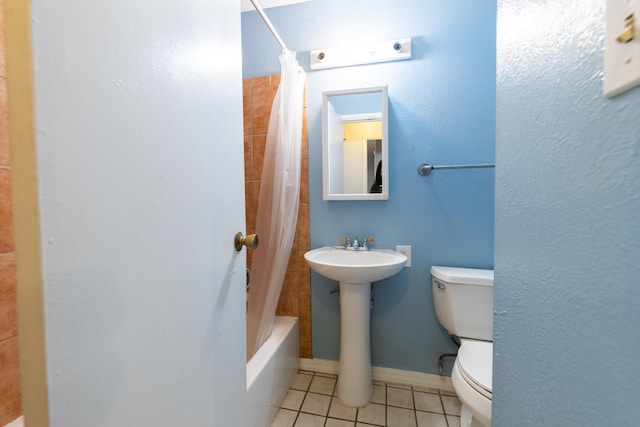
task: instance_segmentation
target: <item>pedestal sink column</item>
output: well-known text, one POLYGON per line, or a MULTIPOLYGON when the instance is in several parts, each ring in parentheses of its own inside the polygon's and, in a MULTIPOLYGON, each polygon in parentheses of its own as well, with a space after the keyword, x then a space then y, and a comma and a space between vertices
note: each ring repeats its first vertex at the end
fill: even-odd
POLYGON ((353 284, 340 281, 340 296, 341 328, 339 374, 337 386, 339 399, 343 404, 353 407, 360 407, 365 405, 369 402, 372 392, 371 350, 370 343, 370 311, 371 283, 353 284))

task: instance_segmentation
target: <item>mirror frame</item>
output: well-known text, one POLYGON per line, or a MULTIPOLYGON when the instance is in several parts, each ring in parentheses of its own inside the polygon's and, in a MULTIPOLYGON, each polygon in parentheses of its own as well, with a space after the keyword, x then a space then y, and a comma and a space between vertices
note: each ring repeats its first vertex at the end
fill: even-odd
POLYGON ((388 124, 388 86, 384 86, 370 87, 340 90, 323 91, 322 116, 322 143, 323 165, 323 200, 389 200, 389 181, 388 124), (331 96, 342 95, 348 95, 365 94, 368 93, 381 93, 382 137, 382 170, 385 171, 382 175, 382 193, 356 193, 352 194, 346 193, 329 193, 329 186, 331 178, 331 169, 329 166, 330 152, 328 121, 328 109, 331 96))

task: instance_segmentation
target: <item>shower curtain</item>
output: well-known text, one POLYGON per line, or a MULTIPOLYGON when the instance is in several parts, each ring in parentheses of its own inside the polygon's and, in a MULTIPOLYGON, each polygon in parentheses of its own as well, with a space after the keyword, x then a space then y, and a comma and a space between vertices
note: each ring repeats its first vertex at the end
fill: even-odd
POLYGON ((251 268, 252 280, 249 295, 247 313, 247 361, 257 351, 265 340, 270 336, 278 302, 295 234, 298 213, 300 182, 303 102, 305 81, 305 73, 296 61, 295 52, 283 51, 280 56, 281 68, 281 81, 272 106, 265 151, 257 214, 256 233, 259 237, 259 245, 254 254, 251 268))

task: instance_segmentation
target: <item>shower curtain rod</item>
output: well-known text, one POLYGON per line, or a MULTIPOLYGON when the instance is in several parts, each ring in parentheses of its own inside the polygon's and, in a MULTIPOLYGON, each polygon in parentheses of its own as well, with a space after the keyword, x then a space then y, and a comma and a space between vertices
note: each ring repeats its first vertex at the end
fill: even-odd
POLYGON ((281 47, 283 51, 288 51, 288 50, 284 42, 281 38, 262 8, 256 0, 250 0, 250 1, 267 26, 268 28, 276 39, 278 43, 281 47))

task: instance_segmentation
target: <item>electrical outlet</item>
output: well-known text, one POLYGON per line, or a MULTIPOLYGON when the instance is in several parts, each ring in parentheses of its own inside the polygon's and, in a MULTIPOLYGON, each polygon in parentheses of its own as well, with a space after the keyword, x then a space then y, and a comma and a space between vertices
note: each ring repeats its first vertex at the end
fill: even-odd
POLYGON ((405 268, 411 267, 411 245, 396 245, 396 252, 397 252, 401 253, 407 257, 407 261, 405 265, 405 268))

